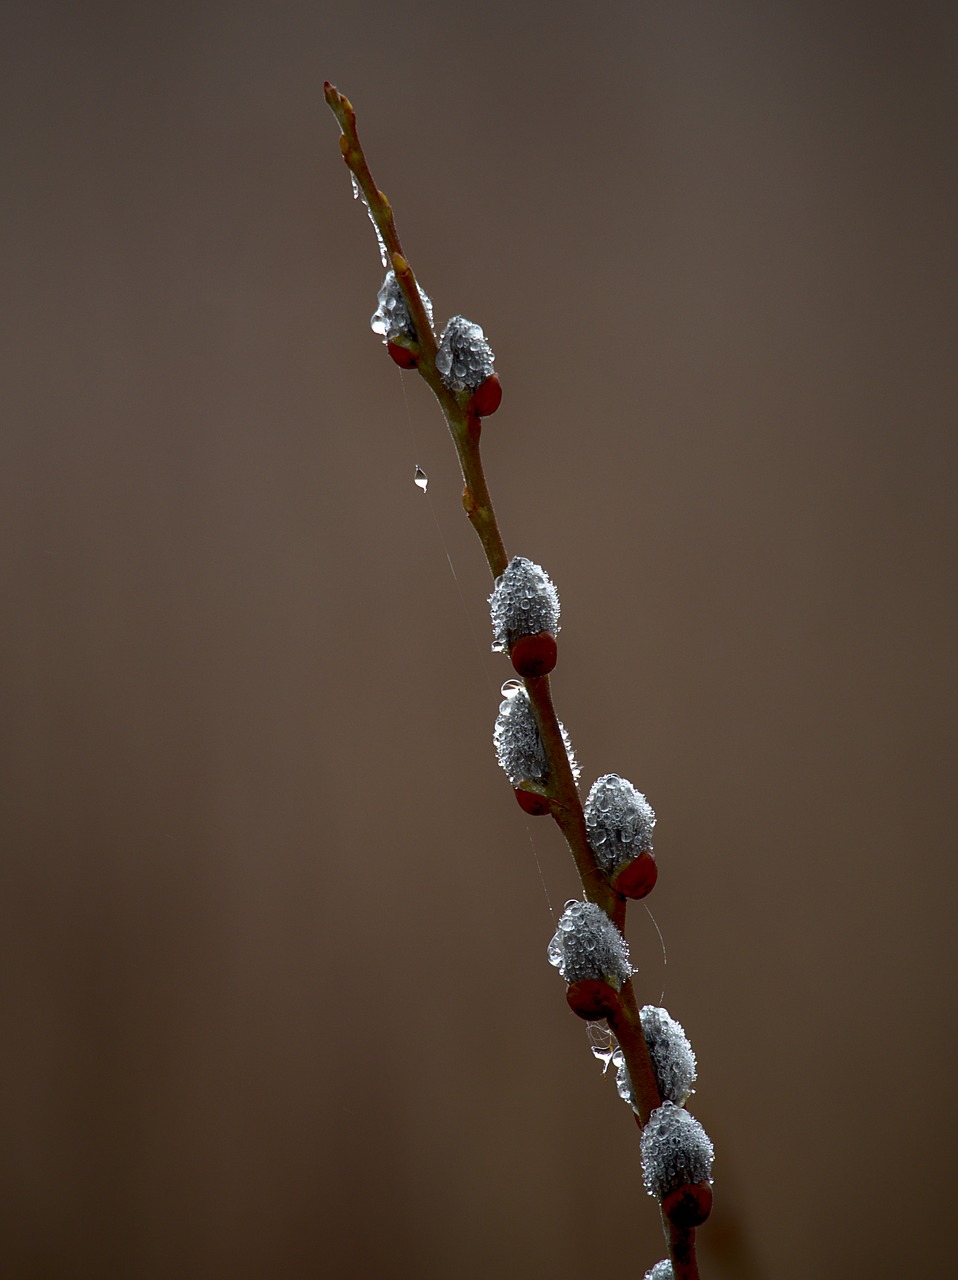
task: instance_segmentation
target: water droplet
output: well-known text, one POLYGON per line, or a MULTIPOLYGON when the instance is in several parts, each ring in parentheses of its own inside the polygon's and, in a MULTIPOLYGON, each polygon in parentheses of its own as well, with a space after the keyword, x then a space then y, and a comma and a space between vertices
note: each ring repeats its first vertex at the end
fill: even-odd
POLYGON ((596 1059, 603 1064, 603 1074, 606 1073, 610 1064, 614 1059, 616 1050, 612 1045, 605 1047, 592 1045, 591 1050, 596 1059))
POLYGON ((350 169, 350 176, 355 200, 361 198, 375 232, 380 253, 382 265, 386 269, 389 265, 389 256, 381 233, 354 173, 350 169))
POLYGON ((425 493, 427 489, 428 481, 427 477, 424 471, 417 465, 415 469, 414 483, 425 493))
POLYGON ((380 253, 381 261, 383 268, 387 268, 389 264, 389 257, 386 246, 381 233, 372 212, 367 205, 367 210, 375 232, 380 253))

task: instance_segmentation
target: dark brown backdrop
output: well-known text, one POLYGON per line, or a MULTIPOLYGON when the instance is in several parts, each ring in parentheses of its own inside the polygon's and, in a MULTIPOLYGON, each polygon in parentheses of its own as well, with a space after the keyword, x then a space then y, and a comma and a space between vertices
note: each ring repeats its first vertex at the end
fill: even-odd
POLYGON ((523 820, 495 764, 489 739, 506 662, 487 653, 486 572, 460 507, 453 451, 425 389, 396 371, 367 327, 380 274, 370 225, 351 195, 321 91, 327 76, 354 99, 371 159, 440 321, 456 311, 482 322, 496 349, 506 400, 486 430, 486 461, 509 549, 541 560, 561 587, 565 621, 555 695, 586 772, 623 771, 656 805, 661 879, 651 905, 668 945, 667 969, 645 912, 631 913, 639 992, 683 1020, 701 1060, 695 1109, 717 1142, 715 1215, 700 1239, 704 1280, 886 1279, 948 1271, 944 1219, 954 1211, 955 585, 955 6, 726 3, 247 4, 41 4, 5 8, 5 402, 2 435, 2 1274, 13 1277, 477 1280, 643 1273, 663 1252, 653 1207, 641 1191, 637 1136, 544 958, 556 908, 576 892, 571 864, 551 824, 523 820), (411 482, 417 462, 431 477, 427 499, 411 482))

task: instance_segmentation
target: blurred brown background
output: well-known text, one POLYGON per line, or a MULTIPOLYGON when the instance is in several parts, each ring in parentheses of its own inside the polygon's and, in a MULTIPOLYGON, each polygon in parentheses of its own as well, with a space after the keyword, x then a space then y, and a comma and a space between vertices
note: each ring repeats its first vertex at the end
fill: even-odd
POLYGON ((544 958, 554 913, 577 886, 558 832, 519 814, 489 742, 506 660, 489 654, 485 564, 461 510, 454 452, 426 388, 398 373, 367 326, 381 275, 371 228, 352 196, 321 87, 327 76, 354 100, 373 168, 441 322, 458 311, 482 323, 495 348, 506 400, 485 431, 485 459, 508 547, 544 563, 561 590, 565 621, 554 691, 589 782, 610 769, 628 775, 655 804, 660 881, 650 904, 668 946, 668 967, 642 908, 629 919, 638 991, 683 1021, 701 1062, 694 1108, 717 1143, 715 1214, 700 1238, 703 1280, 784 1280, 948 1274, 954 1193, 956 596, 955 97, 958 25, 954 4, 720 3, 277 4, 9 4, 5 7, 2 514, 2 1274, 6 1277, 439 1278, 639 1276, 664 1252, 654 1209, 641 1190, 637 1135, 544 958), (426 499, 412 483, 417 462, 431 478, 426 499))

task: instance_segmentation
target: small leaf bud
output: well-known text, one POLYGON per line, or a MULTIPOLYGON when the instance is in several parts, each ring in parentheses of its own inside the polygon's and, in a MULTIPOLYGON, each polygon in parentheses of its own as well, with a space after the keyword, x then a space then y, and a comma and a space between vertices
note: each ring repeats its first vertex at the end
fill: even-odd
POLYGON ((566 906, 548 950, 548 959, 559 971, 569 985, 567 999, 572 1009, 581 1017, 591 1019, 607 1017, 618 1005, 618 992, 632 974, 627 943, 616 926, 599 906, 591 902, 572 900, 566 906))
POLYGON ((669 1100, 652 1113, 642 1132, 641 1145, 644 1183, 649 1194, 662 1200, 672 1192, 698 1184, 711 1182, 714 1148, 703 1127, 689 1112, 669 1100))
POLYGON ((657 873, 651 851, 655 815, 646 798, 630 782, 616 774, 601 776, 593 785, 584 806, 585 819, 589 843, 598 863, 612 880, 617 891, 629 897, 643 897, 654 885, 657 873), (634 866, 643 853, 649 855, 640 866, 634 866))
MULTIPOLYGON (((557 590, 549 577, 541 567, 525 557, 515 556, 496 580, 494 589, 489 598, 495 652, 511 651, 514 666, 517 660, 515 648, 521 637, 537 638, 537 646, 519 648, 519 661, 548 661, 548 654, 541 651, 548 644, 538 639, 545 632, 551 637, 553 648, 559 628, 560 606, 557 590)), ((542 671, 519 671, 524 675, 544 674, 554 666, 554 662, 542 671)))
MULTIPOLYGON (((436 367, 445 385, 452 391, 474 390, 494 372, 494 354, 480 327, 461 316, 455 316, 448 321, 442 334, 436 358, 436 367)), ((476 411, 475 416, 483 416, 476 411)))
MULTIPOLYGON (((528 693, 520 683, 511 681, 502 687, 504 696, 495 724, 493 738, 498 760, 515 789, 524 781, 547 784, 549 771, 548 762, 528 693)), ((579 770, 566 730, 560 722, 559 726, 574 778, 578 780, 579 770)))
MULTIPOLYGON (((413 343, 418 343, 418 336, 404 296, 394 271, 389 270, 378 293, 378 306, 370 321, 371 327, 375 333, 382 335, 391 356, 401 367, 410 368, 415 366, 415 355, 393 340, 400 338, 413 343), (399 352, 412 363, 404 364, 399 352)), ((421 299, 431 327, 433 316, 432 302, 417 283, 421 299)))
POLYGON ((479 385, 471 397, 467 408, 469 413, 481 418, 490 416, 495 413, 501 404, 502 396, 501 384, 497 375, 493 373, 484 379, 479 385))

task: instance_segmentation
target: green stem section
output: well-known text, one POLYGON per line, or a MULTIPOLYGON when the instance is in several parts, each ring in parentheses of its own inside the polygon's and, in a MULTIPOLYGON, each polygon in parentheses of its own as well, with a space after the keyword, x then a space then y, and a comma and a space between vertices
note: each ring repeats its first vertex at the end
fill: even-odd
MULTIPOLYGON (((464 484, 463 507, 480 540, 494 580, 505 570, 508 560, 484 473, 480 452, 481 420, 470 409, 471 392, 454 393, 445 385, 436 366, 437 345, 414 274, 403 251, 389 201, 373 180, 357 131, 355 112, 348 99, 327 82, 324 95, 342 130, 340 144, 344 160, 354 176, 384 244, 416 330, 417 342, 410 346, 418 370, 438 400, 457 451, 464 484)), ((585 897, 600 906, 623 933, 627 899, 613 891, 588 842, 583 809, 554 707, 549 676, 524 679, 550 767, 546 790, 553 818, 565 836, 581 880, 585 897)), ((632 984, 629 980, 622 987, 618 1009, 607 1019, 626 1060, 642 1125, 661 1102, 632 984)), ((676 1229, 663 1215, 663 1224, 676 1280, 698 1280, 693 1231, 676 1229)))

